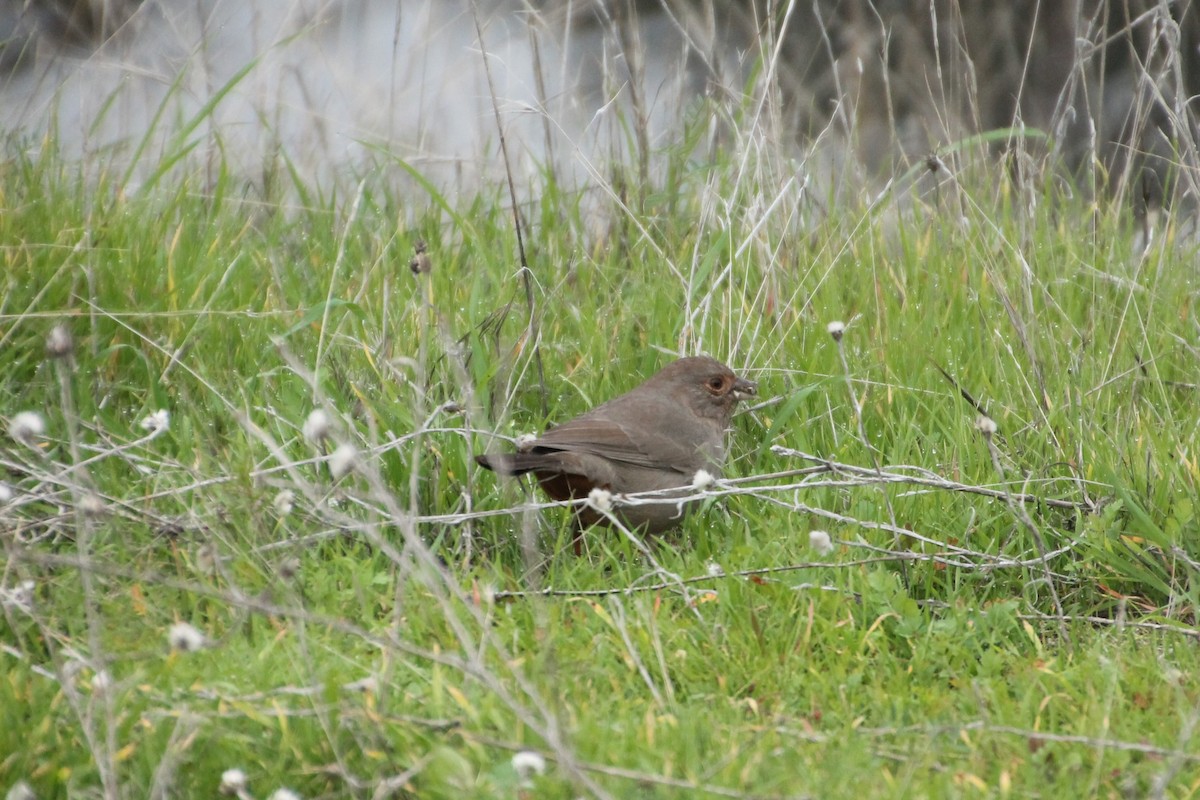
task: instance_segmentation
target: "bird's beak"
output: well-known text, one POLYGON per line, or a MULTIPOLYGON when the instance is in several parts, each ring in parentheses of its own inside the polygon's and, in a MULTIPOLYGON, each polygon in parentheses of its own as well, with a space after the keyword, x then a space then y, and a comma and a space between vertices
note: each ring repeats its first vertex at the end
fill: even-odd
POLYGON ((748 396, 752 396, 757 394, 757 383, 742 378, 738 378, 733 387, 733 393, 736 400, 741 400, 748 396))

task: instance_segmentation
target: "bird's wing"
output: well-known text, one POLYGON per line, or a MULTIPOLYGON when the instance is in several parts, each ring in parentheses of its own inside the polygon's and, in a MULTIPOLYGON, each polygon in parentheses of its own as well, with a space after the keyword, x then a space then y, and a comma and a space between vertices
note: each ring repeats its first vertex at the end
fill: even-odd
POLYGON ((627 426, 603 414, 588 414, 546 431, 533 445, 535 451, 540 448, 596 455, 615 462, 653 469, 667 469, 684 473, 688 471, 685 465, 695 462, 696 453, 666 436, 658 435, 658 431, 637 436, 631 433, 627 426))

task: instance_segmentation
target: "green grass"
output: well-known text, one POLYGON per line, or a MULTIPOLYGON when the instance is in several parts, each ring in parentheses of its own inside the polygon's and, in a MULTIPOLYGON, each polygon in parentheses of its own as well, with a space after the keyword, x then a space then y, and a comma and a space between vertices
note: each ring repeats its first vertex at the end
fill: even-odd
POLYGON ((508 200, 496 191, 459 201, 367 181, 357 194, 254 199, 227 174, 209 185, 180 174, 141 192, 14 149, 0 167, 0 419, 28 409, 44 415, 48 433, 32 448, 3 437, 0 470, 14 497, 0 508, 6 596, 0 642, 0 788, 25 780, 43 797, 88 794, 213 796, 224 769, 245 769, 254 797, 286 785, 305 796, 369 796, 394 777, 393 797, 955 796, 1146 796, 1164 781, 1167 797, 1195 797, 1200 785, 1193 728, 1200 716, 1196 634, 1198 358, 1195 246, 1169 230, 1141 256, 1119 205, 1058 197, 1049 178, 1032 212, 1011 199, 1004 172, 972 148, 936 194, 897 189, 876 203, 804 195, 777 164, 672 162, 678 185, 644 188, 637 203, 564 191, 547 175, 523 210, 541 340, 531 341, 508 200), (1029 525, 1005 501, 939 487, 875 483, 829 474, 745 483, 650 549, 661 571, 615 532, 594 529, 576 558, 563 510, 522 513, 522 492, 473 467, 472 454, 571 415, 636 384, 682 349, 710 351, 757 380, 768 405, 736 418, 728 478, 812 466, 770 449, 777 445, 886 473, 920 468, 943 479, 1077 502, 1078 509, 1026 503, 1029 525), (998 474, 973 409, 937 370, 940 365, 996 419, 998 474), (509 760, 524 747, 560 762, 524 788, 509 760), (167 629, 183 620, 208 637, 200 652, 168 652, 167 629), (358 470, 335 481, 323 459, 341 441, 356 446, 358 470), (335 440, 314 445, 301 432, 314 407, 334 417, 335 440), (72 359, 48 360, 43 342, 58 322, 74 335, 72 359), (414 278, 407 265, 416 239, 429 242, 433 273, 414 278), (158 409, 170 410, 170 429, 151 438, 138 422, 158 409), (811 529, 828 529, 838 547, 826 558, 808 546, 811 529), (846 320, 845 367, 826 323, 846 320), (24 581, 33 581, 32 608, 11 599, 24 581), (1044 567, 1030 524, 1054 555, 1044 567), (281 491, 294 493, 290 513, 275 505, 281 491), (927 541, 875 527, 893 524, 927 541))

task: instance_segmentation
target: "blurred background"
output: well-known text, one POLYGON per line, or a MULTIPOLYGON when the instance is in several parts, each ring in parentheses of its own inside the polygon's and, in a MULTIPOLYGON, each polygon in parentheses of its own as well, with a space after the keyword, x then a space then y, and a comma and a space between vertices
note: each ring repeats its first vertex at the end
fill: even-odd
POLYGON ((35 148, 52 136, 62 150, 103 168, 157 169, 163 159, 186 153, 190 164, 217 163, 263 180, 280 163, 319 184, 402 162, 440 186, 473 190, 504 175, 498 152, 497 110, 518 177, 553 168, 560 180, 587 184, 617 158, 653 178, 658 150, 680 146, 738 148, 766 142, 795 158, 814 179, 885 179, 976 134, 990 133, 989 146, 1000 155, 1019 133, 1091 188, 1153 201, 1164 185, 1189 193, 1175 166, 1196 163, 1192 104, 1200 82, 1200 28, 1192 3, 1157 0, 1017 0, 1001 3, 948 0, 741 0, 90 0, 0 0, 0 105, 3 130, 35 148))

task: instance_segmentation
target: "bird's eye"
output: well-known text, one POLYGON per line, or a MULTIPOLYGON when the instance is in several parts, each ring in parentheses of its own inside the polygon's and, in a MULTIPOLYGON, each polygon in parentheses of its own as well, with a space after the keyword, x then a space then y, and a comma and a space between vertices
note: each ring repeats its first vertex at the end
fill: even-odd
POLYGON ((711 391, 717 392, 723 389, 724 385, 724 379, 718 376, 714 376, 708 380, 707 385, 711 391))

